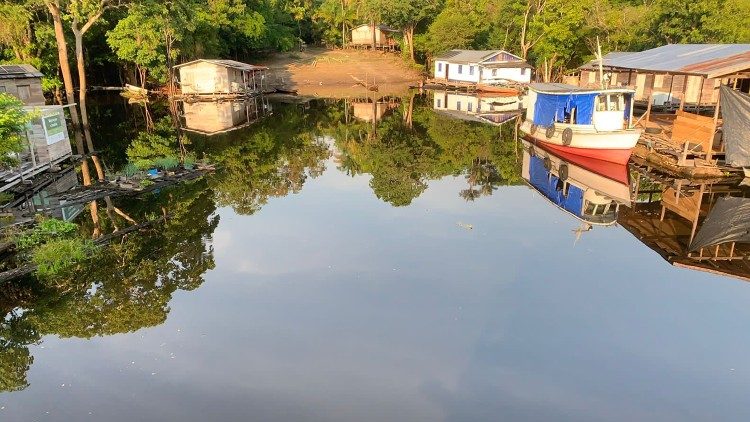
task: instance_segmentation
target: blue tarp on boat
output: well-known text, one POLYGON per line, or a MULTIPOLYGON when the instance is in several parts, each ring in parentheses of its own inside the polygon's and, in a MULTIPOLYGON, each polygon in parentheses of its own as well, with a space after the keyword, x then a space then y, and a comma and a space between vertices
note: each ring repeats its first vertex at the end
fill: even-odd
POLYGON ((556 122, 562 122, 566 114, 570 114, 572 109, 576 108, 576 124, 591 124, 594 110, 594 106, 595 100, 598 94, 594 93, 577 94, 575 93, 560 95, 541 93, 537 93, 536 102, 534 108, 534 116, 533 123, 541 127, 547 127, 556 122))
POLYGON ((529 174, 529 183, 542 194, 558 206, 579 217, 582 218, 583 200, 584 193, 582 189, 574 185, 568 184, 568 192, 565 196, 562 188, 564 184, 558 177, 551 175, 549 171, 545 169, 543 160, 539 157, 530 157, 529 174))

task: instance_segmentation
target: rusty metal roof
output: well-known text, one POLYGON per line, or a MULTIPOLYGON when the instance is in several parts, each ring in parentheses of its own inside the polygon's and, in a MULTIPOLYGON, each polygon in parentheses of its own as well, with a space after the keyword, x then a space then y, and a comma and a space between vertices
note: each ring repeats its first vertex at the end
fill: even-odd
MULTIPOLYGON (((744 70, 750 70, 750 44, 670 44, 664 46, 636 53, 621 53, 605 56, 603 65, 608 68, 628 69, 651 72, 700 75, 710 78, 716 78, 726 76, 744 70)), ((589 68, 592 64, 599 64, 594 61, 581 68, 589 68)))

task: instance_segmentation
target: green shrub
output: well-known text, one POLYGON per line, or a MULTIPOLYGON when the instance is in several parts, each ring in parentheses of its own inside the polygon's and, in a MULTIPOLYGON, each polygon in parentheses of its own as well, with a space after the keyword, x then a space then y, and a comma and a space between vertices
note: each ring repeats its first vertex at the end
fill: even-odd
POLYGON ((148 179, 142 179, 139 184, 143 188, 145 188, 153 185, 156 183, 152 180, 148 179))
POLYGON ((123 169, 123 174, 127 177, 132 177, 140 172, 140 170, 136 164, 132 163, 128 163, 123 169))
POLYGON ((95 246, 92 241, 78 238, 70 238, 68 239, 56 239, 48 242, 40 246, 33 251, 31 259, 33 263, 37 265, 37 275, 43 278, 58 275, 68 270, 92 256, 95 251, 95 246))
POLYGON ((171 156, 167 156, 154 160, 154 167, 166 170, 170 170, 175 168, 179 166, 179 159, 175 157, 171 156))
POLYGON ((37 225, 30 230, 20 233, 16 240, 16 244, 19 249, 28 249, 37 246, 54 239, 57 239, 71 235, 77 230, 76 224, 53 218, 47 218, 39 221, 37 225))

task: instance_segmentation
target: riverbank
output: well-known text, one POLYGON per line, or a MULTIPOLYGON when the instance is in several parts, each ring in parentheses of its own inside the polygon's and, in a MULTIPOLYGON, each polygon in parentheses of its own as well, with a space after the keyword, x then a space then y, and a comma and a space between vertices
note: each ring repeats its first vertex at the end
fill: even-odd
POLYGON ((422 79, 422 73, 415 67, 410 65, 397 54, 379 52, 352 50, 328 50, 320 48, 310 48, 303 52, 280 53, 266 60, 262 64, 269 67, 270 83, 288 90, 295 90, 301 95, 324 97, 342 97, 359 96, 376 89, 382 95, 389 95, 403 92, 411 85, 422 79))

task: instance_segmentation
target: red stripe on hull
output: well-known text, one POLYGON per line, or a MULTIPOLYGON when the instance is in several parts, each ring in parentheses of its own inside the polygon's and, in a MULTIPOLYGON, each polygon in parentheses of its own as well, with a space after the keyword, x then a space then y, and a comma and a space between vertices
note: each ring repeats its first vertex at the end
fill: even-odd
POLYGON ((631 157, 632 149, 603 149, 581 148, 569 147, 545 142, 541 141, 537 141, 545 147, 553 151, 585 157, 624 165, 628 163, 631 157))

